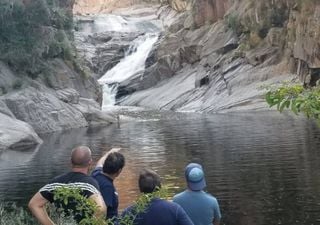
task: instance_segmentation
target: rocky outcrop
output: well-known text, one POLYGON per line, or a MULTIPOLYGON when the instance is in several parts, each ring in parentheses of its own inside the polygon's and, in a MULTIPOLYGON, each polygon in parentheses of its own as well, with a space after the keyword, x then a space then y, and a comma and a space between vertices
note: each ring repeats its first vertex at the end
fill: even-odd
POLYGON ((76 32, 75 37, 75 41, 79 54, 84 58, 87 65, 97 76, 95 77, 99 78, 104 75, 107 71, 117 64, 124 56, 129 47, 131 42, 138 37, 142 33, 138 32, 122 33, 112 31, 108 32, 96 33, 88 35, 81 32, 76 32))
POLYGON ((22 121, 18 120, 17 120, 9 116, 2 113, 0 113, 0 122, 1 126, 0 131, 0 154, 2 153, 1 152, 7 149, 26 149, 34 147, 42 142, 41 140, 30 125, 22 121))
POLYGON ((45 133, 80 127, 106 125, 114 122, 113 117, 102 114, 100 104, 94 99, 97 99, 100 88, 97 88, 97 81, 83 78, 79 80, 79 75, 72 70, 61 60, 57 59, 51 62, 51 69, 56 71, 56 76, 49 73, 45 81, 40 78, 38 81, 25 78, 21 79, 8 68, 5 64, 1 63, 0 68, 0 84, 7 88, 0 98, 0 150, 11 148, 24 148, 33 147, 37 144, 41 143, 41 139, 37 135, 37 133, 45 133), (49 83, 50 88, 44 85, 49 83))
POLYGON ((68 104, 64 102, 59 100, 49 89, 40 89, 32 87, 28 87, 20 91, 13 93, 4 96, 4 100, 7 106, 15 116, 18 119, 24 121, 28 123, 34 128, 36 132, 40 133, 49 132, 79 127, 84 127, 88 125, 87 122, 81 112, 80 112, 68 104))
POLYGON ((159 3, 159 0, 75 0, 75 2, 73 10, 75 14, 90 14, 105 13, 109 13, 116 9, 123 8, 131 7, 135 5, 144 4, 148 3, 155 4, 159 3))
MULTIPOLYGON (((312 5, 308 12, 303 13, 293 12, 291 13, 290 18, 288 25, 289 29, 292 34, 294 39, 292 40, 290 48, 292 49, 294 58, 298 59, 307 64, 307 65, 310 70, 306 72, 308 73, 312 72, 312 69, 320 68, 320 27, 319 23, 320 17, 320 3, 315 3, 317 4, 312 5)), ((298 71, 299 74, 301 71, 298 71)))

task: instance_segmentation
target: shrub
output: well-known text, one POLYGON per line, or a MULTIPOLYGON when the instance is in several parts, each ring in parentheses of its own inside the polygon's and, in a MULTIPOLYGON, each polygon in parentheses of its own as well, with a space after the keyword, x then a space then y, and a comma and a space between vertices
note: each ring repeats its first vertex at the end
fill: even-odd
POLYGON ((226 17, 227 22, 227 26, 234 31, 236 35, 240 36, 243 31, 243 27, 239 19, 241 19, 237 16, 239 15, 231 14, 226 17))
POLYGON ((314 118, 320 124, 320 88, 319 86, 307 89, 304 89, 302 85, 298 84, 283 84, 278 87, 269 87, 267 92, 265 96, 266 100, 270 107, 277 106, 277 110, 281 112, 286 108, 290 108, 293 113, 297 114, 302 113, 308 117, 306 118, 314 118))
POLYGON ((68 40, 72 38, 73 16, 67 9, 59 8, 59 0, 34 0, 25 2, 16 0, 2 0, 0 4, 0 60, 4 61, 13 69, 24 72, 29 70, 29 73, 39 70, 38 65, 41 65, 44 58, 49 58, 60 57, 69 59, 73 57, 72 50, 73 47, 68 40))

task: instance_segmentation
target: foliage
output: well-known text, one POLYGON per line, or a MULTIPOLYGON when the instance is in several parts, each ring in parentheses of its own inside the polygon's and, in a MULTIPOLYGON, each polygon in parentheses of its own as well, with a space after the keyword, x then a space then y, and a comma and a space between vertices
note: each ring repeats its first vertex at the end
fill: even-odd
POLYGON ((227 25, 236 35, 240 36, 243 31, 243 27, 239 19, 239 16, 235 14, 231 14, 226 17, 227 21, 227 25))
POLYGON ((8 203, 1 203, 0 206, 0 224, 11 225, 32 225, 37 224, 35 220, 27 211, 20 207, 18 207, 14 204, 8 203))
POLYGON ((292 112, 296 114, 303 113, 309 118, 315 118, 320 124, 320 88, 319 86, 308 89, 304 89, 303 85, 297 84, 283 84, 279 87, 269 87, 267 92, 265 96, 266 101, 270 107, 277 106, 277 110, 281 112, 286 108, 290 108, 292 112))
POLYGON ((2 0, 0 4, 0 50, 1 52, 0 59, 7 63, 10 67, 18 71, 33 73, 35 71, 42 69, 44 58, 55 58, 53 57, 69 58, 72 47, 70 40, 71 36, 71 30, 73 25, 71 12, 66 9, 60 8, 58 0, 33 0, 29 1, 13 0, 2 0))
POLYGON ((134 220, 138 214, 144 212, 146 208, 150 202, 153 198, 163 198, 167 196, 167 188, 162 188, 152 193, 145 194, 141 194, 137 200, 135 201, 133 210, 129 213, 121 217, 105 220, 105 218, 99 217, 94 214, 97 210, 97 205, 92 200, 85 197, 81 195, 81 189, 62 187, 55 190, 55 194, 54 197, 55 201, 61 202, 62 204, 67 205, 71 202, 76 202, 76 206, 75 210, 70 210, 67 212, 60 210, 60 213, 64 214, 65 218, 70 218, 71 214, 74 218, 79 213, 84 217, 79 224, 82 225, 112 225, 116 224, 125 225, 133 225, 134 220))

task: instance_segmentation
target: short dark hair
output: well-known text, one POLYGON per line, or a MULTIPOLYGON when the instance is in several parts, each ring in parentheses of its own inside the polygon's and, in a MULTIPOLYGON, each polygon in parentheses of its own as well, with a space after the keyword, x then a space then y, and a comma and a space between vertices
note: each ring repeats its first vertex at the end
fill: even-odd
POLYGON ((124 167, 125 163, 125 159, 123 155, 121 153, 117 152, 111 152, 107 157, 103 165, 103 172, 111 175, 116 173, 124 167))
POLYGON ((149 169, 145 169, 141 171, 139 177, 139 186, 140 192, 145 193, 151 193, 155 191, 159 188, 161 188, 161 181, 160 176, 154 171, 149 169))

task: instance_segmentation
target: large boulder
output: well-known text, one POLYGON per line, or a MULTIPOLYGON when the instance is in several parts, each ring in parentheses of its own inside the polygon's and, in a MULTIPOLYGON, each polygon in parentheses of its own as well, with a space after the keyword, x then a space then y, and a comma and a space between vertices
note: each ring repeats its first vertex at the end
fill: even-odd
POLYGON ((66 103, 60 100, 56 97, 54 92, 49 89, 41 88, 41 86, 36 87, 29 87, 25 89, 12 93, 6 94, 3 98, 7 106, 17 119, 24 121, 28 123, 34 128, 36 132, 40 133, 49 132, 73 128, 89 126, 85 118, 81 112, 77 109, 66 103))
POLYGON ((80 98, 78 104, 73 105, 83 114, 87 121, 90 127, 91 126, 99 126, 108 125, 112 123, 116 122, 116 119, 112 116, 108 114, 101 111, 99 104, 93 100, 92 99, 80 98))
POLYGON ((0 113, 0 153, 5 150, 8 149, 27 149, 33 147, 34 147, 42 142, 41 140, 30 125, 22 121, 13 118, 6 115, 2 113, 0 113))

